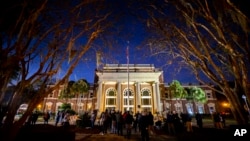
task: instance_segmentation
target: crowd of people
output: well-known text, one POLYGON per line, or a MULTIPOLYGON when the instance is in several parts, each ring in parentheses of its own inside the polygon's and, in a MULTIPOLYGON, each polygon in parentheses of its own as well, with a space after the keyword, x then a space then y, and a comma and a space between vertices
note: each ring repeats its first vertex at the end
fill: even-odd
MULTIPOLYGON (((71 115, 68 113, 64 111, 58 111, 56 114, 54 120, 55 118, 55 126, 61 125, 60 126, 68 127, 70 126, 70 122, 71 118, 70 120, 71 115)), ((27 118, 26 125, 35 125, 37 123, 38 117, 39 117, 41 113, 38 113, 38 111, 35 111, 27 118)), ((45 125, 49 124, 49 121, 54 118, 52 118, 52 114, 48 111, 43 113, 42 114, 43 124, 45 125)))
MULTIPOLYGON (((157 119, 157 116, 154 117, 152 113, 147 111, 137 112, 134 114, 128 111, 122 113, 119 111, 110 111, 106 110, 106 111, 101 113, 98 124, 98 128, 99 126, 101 133, 99 134, 103 135, 107 134, 108 129, 111 133, 123 136, 129 139, 131 136, 131 131, 134 130, 134 132, 140 132, 142 140, 145 141, 149 140, 149 138, 150 134, 154 134, 154 131, 158 129, 162 129, 166 131, 167 134, 171 135, 175 135, 182 132, 193 132, 193 123, 197 123, 196 124, 195 126, 201 129, 203 128, 203 118, 202 114, 198 113, 193 114, 183 113, 178 113, 174 111, 170 111, 166 113, 166 116, 164 121, 161 120, 163 119, 157 119), (122 134, 125 133, 125 135, 122 134)), ((225 119, 221 113, 213 113, 212 118, 214 122, 214 127, 217 128, 224 128, 225 124, 225 119)))
MULTIPOLYGON (((196 125, 194 125, 200 129, 204 128, 203 127, 203 115, 200 113, 191 114, 187 113, 181 113, 179 114, 174 111, 169 111, 166 116, 166 121, 167 133, 171 135, 171 134, 174 135, 177 133, 184 132, 193 132, 193 127, 194 127, 193 123, 196 123, 196 125)), ((225 120, 225 116, 223 113, 217 112, 213 112, 211 115, 214 125, 214 127, 218 129, 222 129, 225 128, 226 124, 225 120)))
POLYGON ((98 124, 99 129, 100 127, 101 133, 99 134, 103 135, 107 134, 107 130, 111 131, 110 132, 110 133, 116 134, 120 136, 124 136, 125 138, 130 139, 131 137, 132 130, 135 130, 132 132, 140 132, 141 134, 142 140, 148 141, 150 132, 153 132, 154 118, 154 117, 151 112, 145 112, 147 111, 139 112, 132 114, 131 112, 127 111, 123 113, 119 111, 110 111, 110 113, 107 109, 106 111, 101 113, 100 118, 98 124))
MULTIPOLYGON (((193 123, 195 123, 193 120, 194 118, 196 122, 196 126, 201 129, 203 126, 203 118, 202 114, 198 113, 193 114, 183 113, 178 113, 174 111, 170 111, 166 113, 164 120, 158 116, 154 116, 150 111, 145 111, 133 113, 129 111, 124 112, 111 110, 111 111, 106 110, 99 115, 101 116, 97 116, 97 113, 93 111, 89 116, 90 128, 98 127, 101 130, 100 135, 104 135, 108 133, 116 134, 119 136, 123 136, 130 140, 132 131, 136 133, 136 132, 140 132, 141 137, 142 141, 149 141, 150 134, 153 135, 155 130, 159 129, 163 129, 167 134, 171 135, 175 135, 181 132, 193 132, 193 123)), ((70 114, 64 111, 58 111, 55 116, 55 126, 61 125, 59 126, 70 127, 70 114)), ((215 112, 210 115, 214 123, 214 128, 221 129, 225 127, 225 116, 221 113, 215 112)), ((30 116, 29 120, 31 124, 36 124, 38 116, 37 110, 30 116)), ((51 115, 48 111, 43 114, 44 124, 48 124, 51 115)))
MULTIPOLYGON (((171 135, 175 135, 182 132, 193 132, 193 127, 195 126, 199 128, 203 128, 203 115, 199 113, 192 114, 184 113, 178 113, 175 111, 171 111, 167 112, 164 119, 157 115, 155 116, 149 111, 145 111, 133 113, 129 111, 125 111, 123 114, 121 111, 110 110, 112 111, 105 110, 98 117, 96 112, 92 112, 90 115, 91 128, 97 127, 100 131, 100 135, 104 135, 108 133, 115 134, 119 136, 123 136, 130 140, 132 131, 135 133, 140 132, 141 137, 142 141, 148 141, 150 136, 151 135, 155 134, 154 132, 159 129, 164 130, 167 134, 171 135), (197 125, 193 125, 194 122, 197 125)), ((214 122, 214 127, 219 129, 225 127, 225 117, 220 113, 213 113, 212 118, 214 122)))

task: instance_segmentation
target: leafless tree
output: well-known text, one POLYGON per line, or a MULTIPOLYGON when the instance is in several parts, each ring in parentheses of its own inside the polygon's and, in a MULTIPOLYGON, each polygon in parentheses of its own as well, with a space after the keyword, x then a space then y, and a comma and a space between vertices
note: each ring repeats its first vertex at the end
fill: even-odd
POLYGON ((249 19, 239 5, 228 0, 218 0, 214 1, 206 0, 172 0, 163 2, 160 4, 155 1, 148 3, 147 7, 148 13, 150 17, 147 22, 147 26, 154 31, 155 36, 151 39, 149 44, 152 55, 153 54, 164 56, 169 59, 167 65, 177 64, 181 67, 185 67, 189 68, 200 83, 206 84, 207 82, 200 76, 204 75, 214 84, 218 86, 222 90, 220 93, 226 96, 226 97, 230 103, 232 112, 238 124, 247 124, 248 120, 247 116, 247 112, 244 108, 242 94, 245 94, 248 100, 250 99, 249 84, 250 55, 249 40, 249 19), (234 82, 232 87, 229 82, 234 82))
POLYGON ((108 10, 104 8, 102 1, 91 0, 83 1, 78 0, 74 1, 69 0, 63 1, 56 1, 40 0, 36 1, 28 0, 22 0, 16 1, 1 2, 1 13, 5 13, 5 15, 1 15, 0 19, 1 29, 1 59, 0 82, 1 93, 0 98, 1 108, 5 106, 7 112, 2 112, 2 119, 4 115, 6 118, 1 129, 1 140, 14 140, 15 136, 18 132, 20 128, 25 122, 26 118, 30 115, 39 102, 50 93, 61 85, 68 81, 68 79, 75 67, 91 46, 92 42, 109 26, 110 26, 107 20, 110 14, 108 10), (14 117, 21 103, 28 103, 28 108, 20 120, 13 123, 14 117), (67 69, 65 72, 60 74, 61 76, 60 80, 57 80, 53 87, 47 87, 48 84, 56 77, 63 66, 67 69), (39 81, 39 86, 34 93, 25 93, 25 90, 31 85, 37 84, 39 81), (12 81, 15 86, 11 94, 5 92, 12 81), (16 79, 12 80, 14 75, 16 79), (6 101, 6 96, 9 99, 6 101))

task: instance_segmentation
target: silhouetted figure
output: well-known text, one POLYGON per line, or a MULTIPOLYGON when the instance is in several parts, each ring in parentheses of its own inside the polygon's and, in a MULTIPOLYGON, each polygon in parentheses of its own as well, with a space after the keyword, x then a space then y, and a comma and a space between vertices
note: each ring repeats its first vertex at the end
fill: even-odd
POLYGON ((117 134, 122 136, 123 134, 123 118, 121 112, 118 111, 116 114, 116 118, 117 124, 116 123, 117 127, 116 126, 117 129, 117 134))
POLYGON ((36 124, 38 117, 39 116, 37 111, 35 111, 32 115, 31 124, 34 125, 36 124))
POLYGON ((225 114, 221 112, 219 116, 220 116, 220 120, 222 128, 225 128, 226 126, 225 114))
POLYGON ((136 133, 137 131, 137 127, 139 127, 139 131, 140 131, 139 120, 141 116, 141 114, 138 110, 137 113, 135 115, 135 120, 133 126, 133 127, 135 131, 136 133))
POLYGON ((187 118, 186 122, 187 132, 193 132, 192 123, 192 115, 191 114, 187 114, 187 118))
POLYGON ((177 115, 179 114, 174 111, 173 112, 173 118, 175 129, 176 132, 179 133, 181 132, 182 127, 179 115, 177 115))
POLYGON ((171 134, 175 135, 176 133, 174 122, 174 116, 172 111, 171 111, 169 112, 168 112, 166 117, 167 119, 166 120, 168 128, 168 133, 171 134))
POLYGON ((188 114, 186 113, 181 113, 180 115, 182 123, 183 128, 186 128, 186 123, 188 114))
POLYGON ((129 140, 131 136, 132 124, 134 120, 132 115, 131 115, 129 111, 127 111, 127 114, 125 118, 126 132, 127 132, 126 136, 129 140))
POLYGON ((44 121, 44 124, 48 124, 50 117, 50 116, 49 112, 45 112, 43 117, 44 121))
POLYGON ((195 116, 197 125, 199 128, 203 128, 203 124, 202 115, 200 113, 196 113, 196 115, 195 116))
POLYGON ((148 112, 147 117, 148 115, 149 129, 150 134, 154 134, 154 128, 153 130, 154 122, 154 117, 151 112, 148 112))
POLYGON ((93 111, 92 111, 90 119, 91 123, 91 128, 94 128, 95 123, 96 119, 96 113, 93 111))
POLYGON ((56 115, 55 122, 55 126, 57 126, 61 119, 62 113, 61 111, 58 111, 56 115))
POLYGON ((66 128, 69 128, 70 124, 70 114, 68 113, 66 113, 63 119, 64 124, 62 125, 66 128))
POLYGON ((145 111, 141 113, 141 117, 139 121, 140 125, 141 135, 141 140, 144 141, 149 141, 149 117, 145 112, 145 111))

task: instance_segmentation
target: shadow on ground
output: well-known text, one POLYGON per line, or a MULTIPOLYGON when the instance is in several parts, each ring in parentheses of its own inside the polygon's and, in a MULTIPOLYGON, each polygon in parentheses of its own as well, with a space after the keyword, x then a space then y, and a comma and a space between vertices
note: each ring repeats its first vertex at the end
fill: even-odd
MULTIPOLYGON (((76 134, 87 134, 91 136, 86 136, 85 140, 92 140, 89 138, 99 135, 100 131, 98 128, 91 129, 87 128, 81 128, 73 126, 72 126, 68 128, 60 127, 56 127, 52 125, 48 125, 38 124, 39 125, 26 126, 21 129, 16 141, 23 141, 21 140, 30 141, 58 141, 56 140, 65 141, 76 141, 76 137, 75 139, 76 134)), ((183 131, 175 135, 169 135, 166 131, 165 129, 161 130, 156 130, 154 135, 153 136, 154 139, 166 138, 171 137, 171 140, 180 141, 211 141, 221 139, 226 139, 237 140, 242 141, 249 140, 250 130, 249 126, 242 127, 236 126, 231 126, 228 128, 224 129, 206 128, 200 129, 196 127, 193 128, 194 131, 192 133, 188 133, 183 131), (239 133, 241 133, 242 129, 246 129, 247 133, 241 136, 240 135, 242 134, 237 134, 235 137, 235 132, 238 128, 239 133)), ((135 140, 140 140, 140 134, 138 133, 133 135, 135 140)), ((113 135, 111 138, 115 138, 116 136, 117 135, 113 135)))

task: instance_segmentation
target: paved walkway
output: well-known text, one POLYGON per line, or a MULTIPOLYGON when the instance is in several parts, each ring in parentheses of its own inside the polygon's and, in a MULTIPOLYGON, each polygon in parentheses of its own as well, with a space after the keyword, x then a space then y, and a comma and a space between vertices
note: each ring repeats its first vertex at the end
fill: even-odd
MULTIPOLYGON (((89 134, 79 133, 74 134, 76 135, 75 137, 75 141, 98 141, 96 140, 103 141, 128 141, 126 140, 133 141, 140 141, 141 139, 140 134, 138 133, 132 134, 130 139, 128 139, 123 136, 119 136, 115 134, 109 134, 109 133, 104 135, 96 134, 89 134)), ((172 141, 177 141, 176 137, 164 135, 152 135, 151 137, 150 135, 150 140, 155 141, 167 141, 165 140, 172 141)))
MULTIPOLYGON (((218 137, 223 134, 223 136, 227 136, 228 134, 221 133, 221 131, 213 130, 209 130, 212 129, 213 129, 213 123, 209 120, 205 120, 204 125, 205 128, 206 126, 206 130, 198 131, 193 132, 195 133, 188 133, 175 136, 171 136, 167 134, 159 134, 151 135, 150 137, 150 141, 155 141, 153 140, 160 141, 183 141, 190 140, 194 141, 198 140, 207 141, 215 140, 218 137)), ((128 139, 123 136, 119 136, 116 134, 109 133, 104 135, 99 134, 99 132, 92 133, 91 129, 86 129, 83 131, 75 132, 75 141, 128 141, 128 139)), ((129 141, 141 141, 141 137, 139 132, 135 133, 136 132, 132 132, 131 139, 130 137, 129 141)), ((230 121, 230 119, 227 123, 228 125, 233 124, 236 122, 234 121, 230 121)), ((54 121, 50 121, 49 124, 54 125, 54 121)), ((38 124, 43 124, 43 122, 38 122, 38 124)), ((124 134, 122 135, 125 135, 125 130, 123 130, 124 134)))

